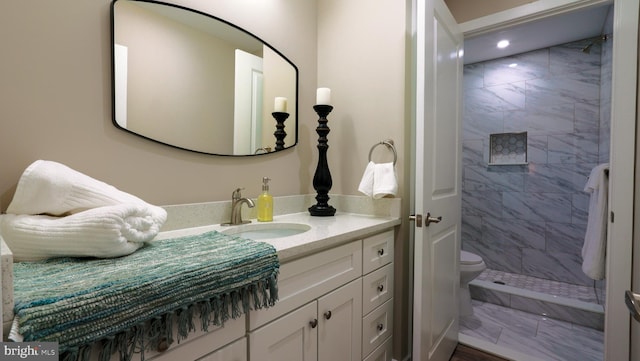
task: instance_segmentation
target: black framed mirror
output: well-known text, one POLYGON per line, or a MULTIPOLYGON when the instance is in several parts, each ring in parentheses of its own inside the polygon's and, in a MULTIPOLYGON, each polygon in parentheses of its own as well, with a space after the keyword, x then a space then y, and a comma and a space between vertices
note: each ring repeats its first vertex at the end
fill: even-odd
POLYGON ((272 115, 273 111, 282 111, 283 101, 289 116, 284 124, 285 137, 277 150, 290 148, 298 143, 298 68, 277 50, 254 35, 226 21, 200 11, 172 4, 146 0, 114 0, 111 5, 112 44, 113 122, 116 127, 151 140, 183 149, 206 154, 240 156, 265 154, 276 151, 276 121, 272 115))

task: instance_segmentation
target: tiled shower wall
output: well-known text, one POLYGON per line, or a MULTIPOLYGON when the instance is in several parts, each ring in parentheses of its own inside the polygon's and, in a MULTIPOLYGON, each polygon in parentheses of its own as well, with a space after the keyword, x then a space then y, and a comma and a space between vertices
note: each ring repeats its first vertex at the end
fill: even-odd
POLYGON ((583 189, 591 169, 599 163, 609 162, 609 124, 611 85, 611 40, 602 43, 594 42, 588 54, 580 50, 593 40, 579 41, 494 60, 468 65, 464 69, 463 170, 462 223, 462 248, 482 256, 488 268, 588 286, 594 284, 581 270, 581 250, 587 223, 589 196, 583 189), (489 134, 528 131, 528 165, 489 165, 489 134))

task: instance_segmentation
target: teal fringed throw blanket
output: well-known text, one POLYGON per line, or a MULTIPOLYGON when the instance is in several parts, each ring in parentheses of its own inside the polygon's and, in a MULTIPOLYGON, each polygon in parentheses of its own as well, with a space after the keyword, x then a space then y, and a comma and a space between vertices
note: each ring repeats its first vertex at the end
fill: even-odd
POLYGON ((15 263, 14 268, 14 284, 15 312, 19 321, 19 331, 25 341, 45 341, 58 342, 62 360, 89 360, 92 342, 103 341, 103 351, 99 358, 106 360, 117 350, 128 359, 133 352, 141 352, 144 359, 144 350, 156 346, 161 339, 172 341, 172 320, 177 317, 178 339, 185 338, 189 332, 195 330, 192 320, 194 314, 199 311, 202 329, 206 331, 210 324, 221 325, 231 317, 235 318, 249 310, 272 306, 277 300, 277 278, 279 263, 275 249, 266 243, 225 235, 214 231, 197 235, 156 241, 128 256, 111 259, 63 258, 31 263, 15 263))

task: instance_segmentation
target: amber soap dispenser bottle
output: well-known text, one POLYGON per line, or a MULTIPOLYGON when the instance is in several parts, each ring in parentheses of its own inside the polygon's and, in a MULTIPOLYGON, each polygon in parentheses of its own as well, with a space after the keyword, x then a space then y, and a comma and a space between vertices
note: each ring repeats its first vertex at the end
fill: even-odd
POLYGON ((273 220, 273 198, 269 191, 269 185, 268 183, 271 179, 267 177, 263 177, 262 184, 262 193, 258 196, 257 203, 257 220, 261 222, 269 222, 273 220))

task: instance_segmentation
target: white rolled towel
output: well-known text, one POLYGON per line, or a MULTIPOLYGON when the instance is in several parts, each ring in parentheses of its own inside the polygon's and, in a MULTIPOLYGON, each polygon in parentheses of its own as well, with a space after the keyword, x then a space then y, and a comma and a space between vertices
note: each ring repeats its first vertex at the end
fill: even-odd
POLYGON ((44 215, 24 215, 6 214, 0 216, 0 232, 12 252, 16 261, 33 261, 56 257, 90 257, 109 258, 123 256, 132 253, 154 238, 158 233, 162 224, 156 221, 149 208, 135 204, 120 204, 112 206, 98 207, 63 217, 56 217, 44 215))
POLYGON ((136 204, 147 207, 150 214, 156 223, 165 223, 167 215, 165 209, 150 204, 137 197, 122 191, 110 185, 74 170, 67 166, 53 161, 37 160, 25 169, 19 181, 14 196, 6 211, 9 214, 28 214, 32 215, 45 214, 59 216, 77 213, 94 208, 125 203, 136 204))

